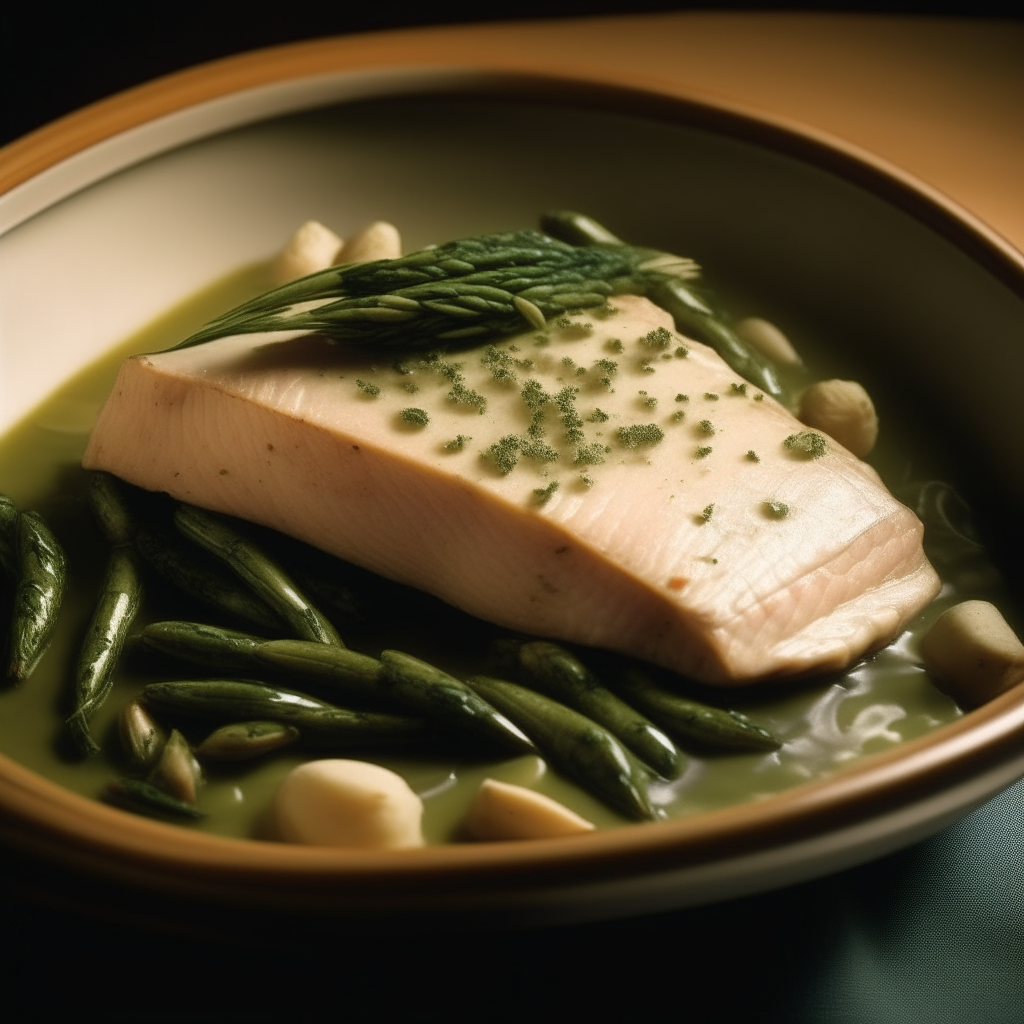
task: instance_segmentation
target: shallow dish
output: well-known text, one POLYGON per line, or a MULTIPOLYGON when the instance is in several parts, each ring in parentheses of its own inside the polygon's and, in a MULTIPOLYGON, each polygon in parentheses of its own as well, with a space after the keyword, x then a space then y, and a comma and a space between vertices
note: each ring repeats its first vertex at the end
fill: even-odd
MULTIPOLYGON (((924 417, 944 410, 933 432, 965 465, 963 485, 1003 511, 1021 503, 1024 451, 1014 433, 1015 386, 1024 357, 1016 340, 1024 327, 1024 267, 1019 256, 963 213, 893 170, 813 133, 717 104, 630 84, 514 73, 515 68, 439 67, 344 69, 326 44, 314 44, 304 65, 301 46, 247 58, 243 74, 229 61, 149 88, 150 110, 124 99, 112 127, 84 119, 64 127, 91 146, 46 144, 61 157, 0 196, 0 308, 5 322, 2 430, 15 423, 70 374, 204 284, 271 251, 302 219, 318 216, 344 233, 377 216, 401 224, 409 248, 481 231, 532 224, 541 208, 568 206, 588 210, 629 238, 692 254, 759 302, 763 313, 798 309, 803 332, 849 348, 849 367, 880 367, 878 389, 914 394, 905 404, 924 417)), ((78 796, 0 757, 0 807, 5 841, 55 863, 199 902, 317 917, 343 914, 371 921, 524 923, 608 916, 720 899, 823 874, 893 850, 948 823, 1024 774, 1024 689, 1019 688, 948 725, 826 778, 756 801, 674 822, 610 830, 578 840, 452 846, 385 854, 302 848, 194 833, 133 817, 78 796)), ((72 433, 91 410, 68 409, 72 433)), ((1003 540, 995 515, 989 529, 997 552, 1003 540)))

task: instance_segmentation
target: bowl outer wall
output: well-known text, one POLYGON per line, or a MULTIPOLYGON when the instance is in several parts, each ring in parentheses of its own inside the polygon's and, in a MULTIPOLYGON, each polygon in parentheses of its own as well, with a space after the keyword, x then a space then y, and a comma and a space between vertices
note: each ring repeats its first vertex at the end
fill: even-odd
MULTIPOLYGON (((643 875, 655 877, 684 867, 709 864, 827 836, 914 806, 966 786, 959 795, 935 808, 927 823, 893 823, 888 842, 909 841, 997 791, 1024 771, 1024 689, 1017 690, 923 739, 869 759, 835 777, 802 786, 766 800, 680 822, 618 830, 579 840, 434 849, 386 856, 288 847, 199 835, 128 816, 65 791, 8 760, 0 758, 0 798, 6 840, 50 857, 145 884, 251 898, 304 902, 298 893, 331 891, 333 908, 397 900, 407 907, 430 889, 429 903, 451 902, 457 893, 512 899, 524 889, 566 893, 569 887, 591 886, 585 902, 592 906, 602 885, 643 875)), ((392 76, 387 69, 401 63, 430 64, 429 51, 397 53, 384 46, 373 56, 364 53, 362 67, 385 70, 354 96, 414 89, 490 91, 501 95, 548 94, 594 106, 704 126, 787 152, 851 179, 894 202, 946 236, 1019 294, 1024 294, 1021 257, 993 232, 910 177, 819 133, 689 94, 651 80, 556 76, 512 58, 504 65, 481 69, 465 53, 466 68, 392 76)), ((311 71, 330 78, 353 66, 348 40, 287 47, 223 61, 154 83, 83 111, 8 148, 5 183, 31 198, 32 178, 99 149, 122 133, 249 89, 271 96, 280 83, 309 79, 311 71)), ((100 162, 63 182, 65 195, 116 169, 100 162)), ((258 100, 245 116, 254 119, 282 111, 258 100)), ((860 841, 866 857, 881 850, 877 837, 860 841)), ((143 149, 127 154, 128 163, 152 154, 143 149)), ((732 893, 753 886, 748 871, 746 883, 733 882, 732 893)), ((767 884, 778 884, 779 873, 761 872, 767 884)), ((816 871, 797 853, 805 876, 816 871)), ((665 882, 654 886, 664 898, 665 882)), ((181 135, 162 146, 181 144, 181 135)))

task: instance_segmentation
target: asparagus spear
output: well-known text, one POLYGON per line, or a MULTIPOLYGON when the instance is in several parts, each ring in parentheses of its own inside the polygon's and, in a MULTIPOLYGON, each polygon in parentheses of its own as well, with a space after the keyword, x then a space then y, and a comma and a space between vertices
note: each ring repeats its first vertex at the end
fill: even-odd
POLYGON ((615 244, 575 246, 529 230, 457 240, 396 259, 337 266, 281 286, 215 319, 175 347, 185 348, 228 335, 277 330, 314 331, 340 341, 370 345, 394 351, 427 350, 453 343, 476 343, 489 335, 511 334, 543 326, 545 320, 569 310, 600 305, 616 293, 646 294, 656 285, 677 275, 694 276, 697 266, 652 249, 615 244), (324 300, 317 308, 292 311, 295 304, 324 300))

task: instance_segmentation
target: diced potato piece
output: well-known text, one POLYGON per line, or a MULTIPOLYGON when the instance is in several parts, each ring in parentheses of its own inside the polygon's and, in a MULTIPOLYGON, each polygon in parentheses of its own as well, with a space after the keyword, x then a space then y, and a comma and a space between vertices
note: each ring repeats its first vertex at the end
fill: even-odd
POLYGON ((275 284, 281 284, 327 268, 337 263, 344 245, 343 240, 331 230, 318 221, 310 220, 300 226, 274 260, 271 273, 275 284))
POLYGON ((360 761, 329 759, 301 764, 286 776, 276 792, 274 808, 279 832, 286 841, 323 846, 397 849, 423 846, 424 842, 421 826, 423 807, 420 799, 400 776, 380 766, 360 761))
POLYGON ((854 381, 833 379, 815 383, 804 392, 801 398, 799 418, 805 424, 828 434, 862 460, 872 451, 878 437, 878 418, 870 396, 860 384, 854 381))
POLYGON ((958 604, 941 615, 924 638, 920 648, 925 666, 942 688, 959 703, 967 708, 980 706, 1024 680, 1024 646, 993 604, 975 600, 958 604))
POLYGON ((366 262, 383 259, 394 259, 402 256, 400 234, 393 224, 383 221, 377 221, 360 230, 350 238, 345 248, 341 262, 347 263, 366 262))
POLYGON ((475 839, 485 841, 518 840, 563 837, 592 831, 595 826, 553 799, 525 788, 488 778, 483 781, 464 822, 465 831, 475 839))
POLYGON ((740 321, 736 326, 736 331, 743 340, 774 362, 785 365, 798 365, 802 360, 786 336, 772 323, 764 319, 751 317, 740 321))

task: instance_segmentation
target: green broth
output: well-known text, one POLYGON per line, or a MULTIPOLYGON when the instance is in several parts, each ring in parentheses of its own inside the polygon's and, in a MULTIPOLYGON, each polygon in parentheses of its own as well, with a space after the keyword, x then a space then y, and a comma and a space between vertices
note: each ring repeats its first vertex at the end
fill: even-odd
MULTIPOLYGON (((0 750, 50 779, 93 798, 119 773, 116 721, 120 708, 150 680, 174 677, 175 668, 159 675, 147 675, 130 662, 119 668, 114 691, 94 720, 94 734, 101 739, 105 753, 85 762, 66 757, 61 722, 67 713, 77 653, 103 569, 107 548, 92 520, 85 496, 86 475, 78 465, 92 424, 125 356, 169 347, 215 315, 267 288, 267 267, 253 264, 219 281, 160 318, 74 377, 0 440, 0 488, 21 507, 33 507, 45 516, 67 550, 71 583, 53 643, 29 683, 0 694, 0 750)), ((968 596, 997 599, 997 577, 989 572, 986 584, 946 585, 939 599, 892 645, 841 676, 790 685, 714 694, 782 738, 785 746, 773 754, 690 755, 681 778, 654 785, 653 798, 673 818, 756 799, 832 772, 855 760, 924 734, 960 715, 957 706, 933 686, 915 657, 916 639, 945 607, 968 596)), ((457 839, 459 825, 481 779, 489 777, 529 786, 568 805, 601 828, 622 825, 625 820, 530 756, 497 762, 438 757, 366 757, 398 772, 425 801, 424 831, 430 843, 457 839)), ((482 670, 487 646, 499 631, 428 598, 409 597, 387 621, 344 633, 350 646, 374 655, 384 647, 400 648, 456 674, 482 670)), ((311 755, 288 752, 251 765, 211 770, 199 802, 208 817, 188 827, 234 836, 268 838, 267 812, 274 789, 287 772, 311 755)), ((141 622, 198 616, 186 600, 152 586, 141 622)), ((899 429, 885 431, 874 463, 891 482, 904 448, 899 429)), ((595 650, 587 660, 599 674, 604 656, 595 650)), ((185 734, 196 743, 211 729, 191 728, 185 734)))

